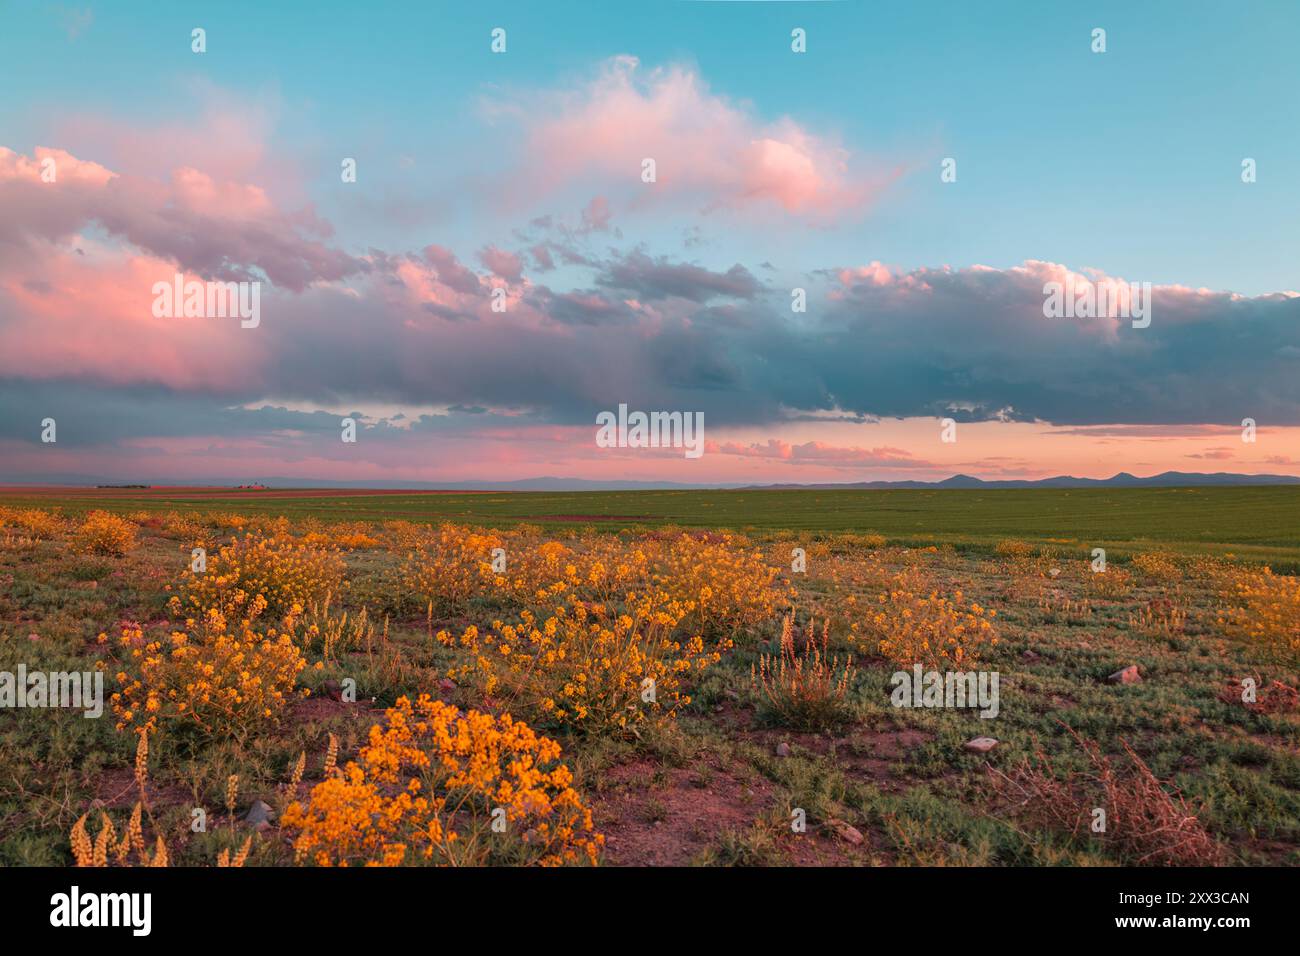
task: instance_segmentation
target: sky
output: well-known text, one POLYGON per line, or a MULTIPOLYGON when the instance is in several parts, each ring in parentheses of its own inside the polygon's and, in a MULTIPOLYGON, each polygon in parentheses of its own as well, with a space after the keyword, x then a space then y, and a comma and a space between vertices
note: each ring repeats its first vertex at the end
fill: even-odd
POLYGON ((0 481, 250 482, 270 477, 374 482, 507 481, 545 476, 703 484, 941 479, 958 472, 993 479, 1185 471, 1300 475, 1300 65, 1300 5, 1282 3, 542 3, 0 3, 0 481), (703 416, 702 454, 598 442, 597 416, 619 409, 703 416), (1147 323, 1117 307, 1094 315, 1047 315, 1048 288, 1085 289, 1121 282, 1149 290, 1147 323), (257 319, 159 305, 159 286, 244 282, 259 295, 257 319))

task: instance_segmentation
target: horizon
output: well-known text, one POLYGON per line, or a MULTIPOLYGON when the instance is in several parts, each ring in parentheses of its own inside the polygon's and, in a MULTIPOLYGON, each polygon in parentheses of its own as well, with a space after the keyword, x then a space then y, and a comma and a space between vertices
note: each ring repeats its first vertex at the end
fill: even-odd
POLYGON ((318 478, 285 479, 272 477, 237 482, 229 480, 182 484, 143 481, 93 483, 93 479, 57 480, 23 483, 0 481, 0 493, 52 489, 71 490, 250 491, 278 491, 456 493, 599 492, 609 490, 646 491, 714 490, 727 491, 760 490, 890 490, 886 488, 863 489, 864 485, 890 486, 905 489, 963 490, 973 482, 990 490, 1009 490, 1002 486, 1091 487, 1148 487, 1173 488, 1222 487, 1280 487, 1300 483, 1300 477, 1272 474, 1248 474, 1225 472, 1164 472, 1148 475, 1135 475, 1122 471, 1101 479, 1061 475, 1040 479, 987 479, 960 473, 932 481, 864 481, 829 483, 700 484, 640 482, 634 479, 597 480, 545 475, 507 481, 487 480, 438 483, 413 481, 407 483, 361 482, 348 483, 318 478), (1051 482, 1078 482, 1087 484, 1071 486, 1051 482))
POLYGON ((1262 16, 1237 17, 1226 2, 1186 19, 1176 3, 968 12, 933 4, 879 10, 844 4, 659 4, 623 11, 509 2, 481 12, 387 3, 388 29, 368 30, 360 10, 306 15, 235 2, 210 10, 12 7, 0 48, 14 94, 0 108, 0 483, 31 484, 53 475, 183 485, 222 474, 347 483, 620 482, 706 487, 936 481, 967 474, 988 482, 1175 472, 1300 476, 1300 195, 1287 175, 1300 138, 1289 99, 1300 74, 1290 43, 1300 8, 1264 2, 1262 16))

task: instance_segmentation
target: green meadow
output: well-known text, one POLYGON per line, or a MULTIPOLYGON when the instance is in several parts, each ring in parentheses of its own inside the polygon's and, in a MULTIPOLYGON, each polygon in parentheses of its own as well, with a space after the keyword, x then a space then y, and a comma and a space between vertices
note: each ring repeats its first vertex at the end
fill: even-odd
POLYGON ((523 523, 551 526, 590 525, 617 529, 671 525, 753 531, 817 534, 876 532, 900 544, 946 543, 982 552, 1006 538, 1053 544, 1060 550, 1083 552, 1102 546, 1119 557, 1155 547, 1269 563, 1279 570, 1300 567, 1300 486, 1143 489, 909 490, 733 490, 371 494, 355 492, 309 497, 232 491, 228 496, 154 490, 63 495, 56 489, 38 495, 3 496, 0 500, 16 506, 59 506, 72 515, 96 508, 123 511, 238 511, 242 514, 346 520, 451 521, 500 526, 523 523))

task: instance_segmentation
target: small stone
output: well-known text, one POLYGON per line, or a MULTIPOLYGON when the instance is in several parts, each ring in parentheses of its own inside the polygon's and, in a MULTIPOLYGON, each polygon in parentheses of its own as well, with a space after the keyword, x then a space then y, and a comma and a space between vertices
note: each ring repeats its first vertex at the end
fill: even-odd
POLYGON ((36 642, 40 640, 40 635, 36 633, 29 633, 28 640, 32 642, 36 642))
POLYGON ((439 689, 445 693, 451 693, 457 689, 457 684, 452 680, 448 678, 442 678, 439 682, 439 689))
POLYGON ((849 843, 855 845, 859 845, 864 842, 864 838, 861 832, 845 821, 833 819, 828 822, 834 829, 839 837, 849 843))
POLYGON ((775 753, 779 757, 788 757, 791 753, 791 749, 788 743, 782 742, 777 745, 775 753))
POLYGON ((268 829, 271 825, 275 813, 270 806, 262 800, 254 801, 244 819, 250 826, 259 831, 268 829))
POLYGON ((1114 684, 1130 684, 1142 682, 1142 679, 1138 665, 1130 665, 1122 669, 1113 673, 1106 678, 1107 682, 1114 684))
POLYGON ((981 736, 972 739, 963 745, 965 750, 976 753, 984 754, 989 752, 997 746, 999 742, 996 738, 981 736))
POLYGON ((1031 649, 1026 649, 1021 655, 1023 660, 1029 663, 1034 663, 1040 660, 1040 655, 1031 649))
POLYGON ((1053 578, 1058 577, 1061 572, 1059 568, 1053 568, 1049 570, 1049 575, 1053 578))

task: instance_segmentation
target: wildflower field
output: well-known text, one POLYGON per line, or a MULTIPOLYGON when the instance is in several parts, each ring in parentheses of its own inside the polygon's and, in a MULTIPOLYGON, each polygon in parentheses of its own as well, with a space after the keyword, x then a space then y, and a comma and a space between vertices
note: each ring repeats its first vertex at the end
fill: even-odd
POLYGON ((1256 865, 1300 862, 1300 491, 1269 488, 1071 492, 677 492, 547 495, 377 495, 17 492, 0 496, 0 672, 92 672, 103 676, 103 716, 33 705, 0 710, 0 864, 75 866, 588 865, 1256 865), (998 699, 983 710, 897 694, 899 674, 994 674, 998 699))

